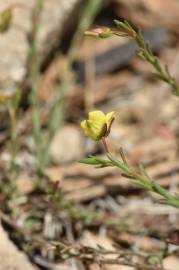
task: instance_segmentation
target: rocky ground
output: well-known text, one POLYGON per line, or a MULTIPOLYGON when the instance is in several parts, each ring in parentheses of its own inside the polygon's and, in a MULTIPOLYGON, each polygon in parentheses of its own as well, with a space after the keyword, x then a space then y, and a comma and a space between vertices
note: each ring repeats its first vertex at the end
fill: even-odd
MULTIPOLYGON (((161 198, 152 193, 143 191, 135 186, 115 168, 97 169, 78 163, 79 159, 92 154, 104 155, 102 146, 84 137, 79 124, 89 111, 97 108, 106 112, 115 110, 117 114, 108 142, 111 151, 116 152, 122 146, 125 150, 128 161, 134 168, 142 161, 150 177, 176 195, 179 190, 178 140, 179 130, 178 125, 179 99, 172 95, 168 86, 153 76, 151 67, 136 56, 136 46, 127 38, 112 37, 108 40, 82 36, 85 25, 81 11, 84 5, 83 1, 75 0, 45 0, 41 8, 36 1, 10 0, 0 2, 0 11, 10 10, 12 17, 0 34, 0 100, 1 104, 0 137, 1 154, 0 159, 0 199, 1 203, 0 214, 2 225, 0 229, 0 269, 5 270, 40 269, 79 270, 88 269, 92 270, 105 269, 132 270, 139 269, 162 270, 178 270, 178 244, 179 216, 178 209, 159 203, 161 198), (38 163, 47 153, 51 161, 39 172, 38 163), (38 84, 37 103, 33 103, 34 90, 38 84), (19 87, 22 93, 20 102, 16 101, 19 87), (56 120, 61 124, 55 127, 55 132, 50 133, 56 120), (40 134, 38 130, 38 115, 40 115, 40 134), (57 108, 57 116, 54 112, 53 108, 57 108), (68 69, 69 61, 73 65, 68 69)), ((113 18, 123 18, 129 21, 133 26, 142 30, 152 47, 163 63, 167 63, 173 75, 179 80, 178 64, 179 62, 178 1, 135 1, 112 0, 103 2, 96 15, 88 10, 85 16, 95 17, 93 25, 112 25, 113 18)), ((0 18, 0 30, 3 23, 0 18)))

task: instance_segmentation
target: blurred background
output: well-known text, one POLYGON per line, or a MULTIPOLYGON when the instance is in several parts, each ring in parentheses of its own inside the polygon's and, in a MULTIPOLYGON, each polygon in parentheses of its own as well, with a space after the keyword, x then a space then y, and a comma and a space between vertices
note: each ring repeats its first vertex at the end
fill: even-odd
POLYGON ((159 203, 159 198, 134 186, 114 168, 96 169, 77 162, 82 158, 92 155, 104 156, 104 150, 100 143, 96 143, 85 137, 80 127, 80 122, 87 117, 89 111, 98 109, 105 112, 116 111, 116 117, 108 141, 111 152, 117 154, 122 145, 129 162, 134 167, 143 162, 150 177, 175 194, 179 191, 179 161, 178 151, 179 127, 178 123, 179 99, 171 94, 169 86, 155 78, 151 66, 137 56, 137 47, 131 38, 114 36, 104 39, 84 35, 84 31, 100 26, 115 27, 113 20, 127 20, 136 30, 140 29, 156 55, 160 58, 163 65, 167 64, 172 74, 179 80, 179 0, 48 0, 0 0, 0 189, 0 218, 2 222, 0 229, 0 269, 24 269, 81 270, 85 269, 96 270, 103 269, 108 270, 163 269, 178 270, 178 242, 179 217, 178 210, 159 203), (119 258, 119 250, 123 254, 119 258))

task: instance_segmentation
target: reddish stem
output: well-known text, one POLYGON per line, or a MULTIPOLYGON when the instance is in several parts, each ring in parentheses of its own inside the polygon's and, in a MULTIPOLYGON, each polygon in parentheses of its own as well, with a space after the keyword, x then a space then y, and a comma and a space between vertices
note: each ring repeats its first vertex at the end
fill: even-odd
POLYGON ((102 143, 106 153, 108 154, 109 152, 108 146, 106 141, 104 137, 102 140, 102 143))

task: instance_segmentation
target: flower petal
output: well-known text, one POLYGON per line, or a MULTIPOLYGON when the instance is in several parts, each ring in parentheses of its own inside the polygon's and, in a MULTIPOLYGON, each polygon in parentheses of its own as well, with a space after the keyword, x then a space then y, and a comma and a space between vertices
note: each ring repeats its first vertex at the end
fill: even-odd
POLYGON ((83 128, 85 135, 94 140, 100 140, 100 133, 102 129, 102 125, 99 123, 94 122, 90 120, 85 120, 81 122, 81 127, 83 128))
POLYGON ((115 112, 113 111, 108 113, 107 113, 105 117, 105 121, 107 125, 111 125, 110 124, 114 117, 115 112))
POLYGON ((101 111, 91 111, 93 112, 89 112, 89 120, 90 120, 101 123, 102 124, 104 124, 106 119, 105 116, 105 114, 101 111))
POLYGON ((88 121, 84 120, 83 121, 82 120, 80 124, 82 128, 84 131, 85 131, 87 127, 87 122, 88 121))
POLYGON ((89 136, 89 127, 87 121, 88 120, 84 120, 81 122, 81 126, 84 131, 85 135, 88 136, 89 136))

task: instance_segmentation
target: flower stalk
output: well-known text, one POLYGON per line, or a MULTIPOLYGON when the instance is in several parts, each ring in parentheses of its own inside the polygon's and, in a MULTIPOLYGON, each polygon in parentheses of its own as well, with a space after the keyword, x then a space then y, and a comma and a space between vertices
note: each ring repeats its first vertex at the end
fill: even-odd
POLYGON ((109 152, 108 146, 106 142, 106 138, 109 134, 111 129, 111 125, 114 120, 114 112, 109 113, 105 115, 102 111, 94 111, 89 113, 89 119, 81 122, 81 126, 86 136, 96 141, 101 141, 104 147, 106 153, 107 159, 103 159, 95 156, 91 156, 87 158, 80 160, 80 162, 85 164, 94 165, 98 168, 111 167, 115 167, 119 168, 123 176, 131 180, 131 182, 141 188, 145 189, 145 190, 154 192, 162 197, 162 202, 174 207, 179 208, 179 196, 172 194, 165 189, 157 183, 152 179, 150 177, 145 170, 144 166, 140 163, 138 170, 135 170, 128 165, 122 146, 119 151, 121 160, 118 159, 113 155, 109 152), (106 125, 105 132, 104 131, 104 125, 106 125))
MULTIPOLYGON (((95 156, 91 156, 87 158, 80 160, 80 162, 85 164, 94 165, 98 168, 110 167, 115 167, 119 168, 123 176, 130 179, 132 183, 146 190, 151 191, 158 194, 163 198, 162 203, 163 202, 174 207, 179 208, 179 195, 174 195, 169 192, 149 177, 145 170, 144 166, 141 163, 137 171, 133 170, 128 164, 122 148, 120 148, 120 154, 121 160, 119 160, 109 152, 107 144, 105 138, 109 135, 114 118, 114 112, 110 113, 105 116, 101 111, 97 111, 89 113, 89 120, 84 120, 81 124, 86 136, 96 141, 102 141, 107 157, 107 159, 102 159, 95 156), (111 116, 107 122, 107 115, 111 116), (92 114, 96 117, 93 117, 91 118, 92 114), (94 115, 98 112, 99 115, 94 115)), ((173 95, 179 96, 179 85, 174 77, 170 73, 168 67, 161 65, 159 58, 154 55, 149 45, 145 40, 141 32, 135 31, 131 25, 127 22, 122 22, 117 20, 113 20, 117 28, 118 29, 114 29, 107 27, 101 27, 95 28, 89 31, 85 32, 85 34, 102 38, 106 38, 110 37, 114 35, 128 37, 132 38, 136 43, 139 49, 138 54, 140 57, 153 66, 155 72, 154 73, 159 79, 167 83, 171 87, 173 95)))
POLYGON ((107 27, 101 27, 95 28, 90 31, 86 31, 85 34, 88 35, 92 36, 96 36, 100 38, 108 38, 114 35, 121 37, 128 37, 133 39, 136 43, 138 47, 138 55, 152 66, 154 70, 154 75, 161 80, 167 83, 171 88, 173 94, 177 96, 179 96, 179 84, 178 84, 176 79, 172 76, 167 65, 162 65, 158 57, 154 55, 152 51, 148 42, 146 42, 141 32, 140 31, 136 31, 127 21, 122 22, 118 20, 114 20, 115 26, 116 24, 117 30, 115 27, 115 29, 107 27))
POLYGON ((109 149, 105 138, 103 138, 102 141, 102 143, 106 153, 109 154, 109 149))
POLYGON ((98 168, 111 167, 115 167, 119 168, 122 173, 122 177, 123 176, 131 180, 132 183, 139 187, 144 189, 148 191, 151 191, 161 196, 162 198, 161 202, 170 205, 174 207, 179 208, 179 197, 175 195, 172 194, 165 189, 149 177, 146 172, 142 164, 139 167, 137 172, 126 163, 126 157, 124 163, 124 156, 121 156, 122 161, 119 160, 114 156, 110 154, 107 154, 107 159, 103 159, 93 156, 91 156, 88 158, 80 160, 80 163, 86 163, 84 164, 94 165, 98 168))

